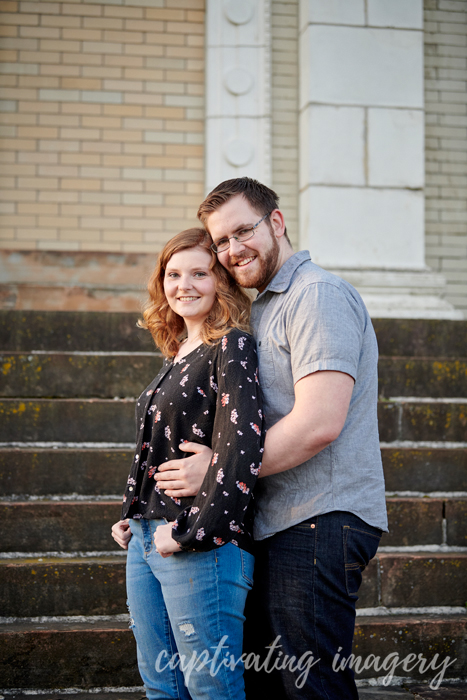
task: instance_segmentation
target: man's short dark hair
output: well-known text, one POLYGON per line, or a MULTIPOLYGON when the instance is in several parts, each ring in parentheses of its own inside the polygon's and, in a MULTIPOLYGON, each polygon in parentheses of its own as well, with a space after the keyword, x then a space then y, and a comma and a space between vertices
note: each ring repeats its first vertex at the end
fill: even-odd
MULTIPOLYGON (((242 177, 224 181, 211 191, 199 207, 197 216, 206 227, 206 221, 210 214, 218 209, 233 196, 242 195, 259 215, 266 215, 279 208, 279 197, 273 190, 256 180, 248 177, 242 177)), ((285 237, 290 242, 285 229, 285 237)))

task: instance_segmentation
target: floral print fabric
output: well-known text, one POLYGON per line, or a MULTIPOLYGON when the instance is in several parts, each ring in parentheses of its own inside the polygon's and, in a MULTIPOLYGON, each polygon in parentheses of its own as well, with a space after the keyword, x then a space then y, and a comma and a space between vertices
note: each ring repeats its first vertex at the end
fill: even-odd
POLYGON ((166 359, 160 372, 139 398, 136 406, 137 446, 123 501, 122 518, 163 518, 174 523, 173 537, 185 549, 208 551, 229 542, 252 552, 253 488, 261 466, 263 415, 258 380, 257 356, 254 338, 233 328, 217 345, 198 347, 179 362, 166 359), (187 454, 178 448, 186 441, 209 445, 213 451, 211 463, 198 495, 193 498, 174 498, 166 496, 153 478, 160 465, 168 460, 185 458, 187 454))

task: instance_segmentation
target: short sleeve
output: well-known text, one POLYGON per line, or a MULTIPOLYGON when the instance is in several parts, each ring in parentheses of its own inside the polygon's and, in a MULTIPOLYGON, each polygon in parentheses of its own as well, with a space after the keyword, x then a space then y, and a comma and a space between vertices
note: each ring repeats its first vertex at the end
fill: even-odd
POLYGON ((252 336, 231 332, 222 338, 213 375, 210 379, 217 393, 216 408, 211 443, 213 453, 211 463, 201 488, 193 503, 180 514, 174 524, 173 538, 184 548, 206 551, 219 547, 230 541, 237 545, 236 538, 244 533, 244 524, 247 513, 251 508, 252 493, 261 465, 263 446, 263 417, 258 378, 256 347, 252 336))
POLYGON ((291 361, 294 383, 309 374, 319 371, 329 370, 347 373, 356 381, 364 329, 364 321, 358 303, 341 288, 327 282, 317 282, 306 286, 301 290, 294 303, 289 306, 286 317, 286 330, 291 351, 291 361))

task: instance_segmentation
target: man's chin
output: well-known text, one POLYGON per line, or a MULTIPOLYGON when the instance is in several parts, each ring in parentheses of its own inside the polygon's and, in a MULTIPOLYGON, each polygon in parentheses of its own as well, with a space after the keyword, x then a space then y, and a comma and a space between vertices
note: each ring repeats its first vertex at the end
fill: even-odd
POLYGON ((242 269, 236 266, 232 266, 227 269, 231 275, 240 286, 247 288, 255 288, 261 284, 261 279, 257 279, 261 276, 253 273, 249 274, 249 271, 242 269))

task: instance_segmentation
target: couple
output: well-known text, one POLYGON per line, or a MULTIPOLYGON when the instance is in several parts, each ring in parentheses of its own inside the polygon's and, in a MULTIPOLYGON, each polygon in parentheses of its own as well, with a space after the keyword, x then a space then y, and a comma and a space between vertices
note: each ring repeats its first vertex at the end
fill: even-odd
POLYGON ((382 531, 387 529, 383 478, 377 426, 377 345, 370 318, 358 293, 347 283, 313 264, 307 251, 293 254, 275 192, 250 178, 240 178, 221 183, 203 201, 197 214, 210 236, 198 228, 177 235, 163 249, 149 285, 152 303, 144 312, 145 324, 166 357, 162 370, 138 399, 137 410, 137 450, 125 493, 122 519, 112 529, 115 542, 128 549, 127 584, 131 623, 137 641, 138 663, 148 698, 227 698, 244 699, 242 641, 245 599, 252 583, 254 553, 256 581, 247 602, 245 640, 247 697, 319 698, 336 699, 358 698, 351 669, 333 670, 334 655, 344 658, 351 654, 357 595, 363 570, 376 551, 382 531), (254 339, 247 333, 249 302, 241 286, 260 291, 252 306, 250 323, 254 339), (258 360, 262 398, 258 390, 256 364, 258 360), (183 656, 186 665, 172 663, 183 656))

